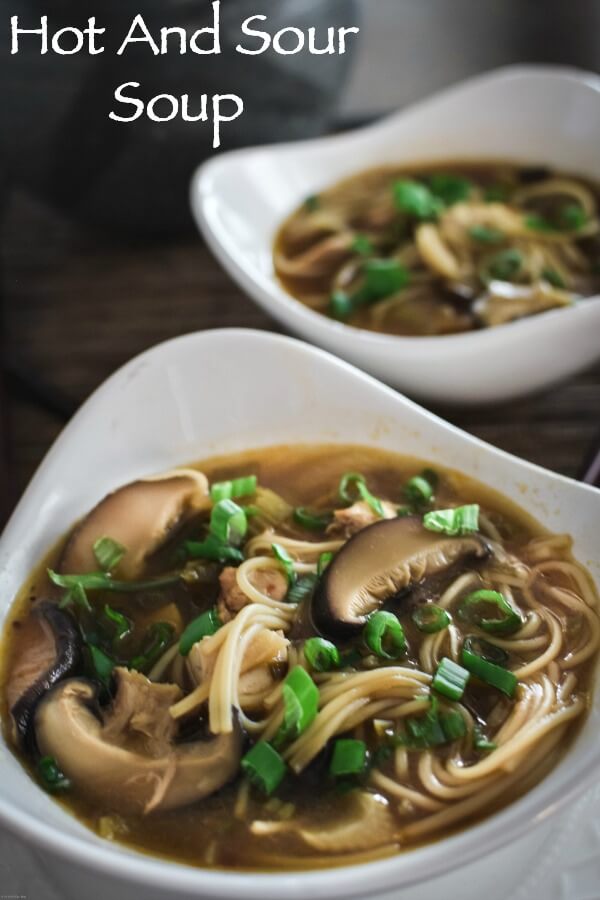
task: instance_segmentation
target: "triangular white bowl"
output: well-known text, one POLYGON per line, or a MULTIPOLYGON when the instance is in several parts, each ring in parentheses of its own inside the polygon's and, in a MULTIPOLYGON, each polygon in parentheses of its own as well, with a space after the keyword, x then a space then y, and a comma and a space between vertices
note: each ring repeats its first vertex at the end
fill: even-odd
MULTIPOLYGON (((516 459, 457 430, 356 369, 306 344, 266 333, 241 330, 222 330, 189 335, 161 345, 136 358, 110 378, 85 404, 53 446, 21 500, 0 541, 1 616, 3 620, 17 590, 40 557, 67 528, 109 490, 130 479, 213 454, 282 443, 357 442, 386 448, 462 470, 506 494, 553 530, 572 533, 578 558, 600 579, 598 535, 600 492, 516 459)), ((558 810, 576 794, 600 778, 600 697, 596 698, 589 720, 568 757, 539 787, 497 815, 446 840, 367 866, 301 874, 260 876, 207 872, 148 858, 101 840, 82 826, 36 786, 4 745, 0 757, 0 822, 34 848, 66 897, 106 900, 109 895, 154 900, 167 896, 264 900, 389 896, 402 900, 415 895, 410 885, 418 884, 419 900, 443 896, 473 900, 484 893, 490 899, 507 896, 531 860, 558 810)))
POLYGON ((230 276, 264 309, 289 330, 351 362, 413 396, 452 403, 479 403, 505 400, 544 388, 572 375, 600 359, 600 297, 588 299, 571 308, 553 311, 493 329, 451 336, 410 338, 376 334, 332 321, 300 304, 281 287, 274 274, 272 256, 273 239, 284 218, 306 198, 348 175, 377 165, 456 160, 511 160, 528 164, 544 164, 600 180, 600 77, 570 69, 531 66, 505 68, 458 85, 367 128, 335 137, 235 151, 216 157, 199 168, 191 187, 192 212, 207 242, 230 276))

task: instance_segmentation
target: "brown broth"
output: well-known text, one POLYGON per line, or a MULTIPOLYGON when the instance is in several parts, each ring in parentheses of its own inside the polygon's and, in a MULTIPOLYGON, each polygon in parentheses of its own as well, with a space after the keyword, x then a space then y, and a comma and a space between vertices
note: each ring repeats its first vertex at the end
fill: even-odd
MULTIPOLYGON (((157 813, 145 817, 115 815, 108 802, 104 809, 74 793, 58 798, 62 805, 93 831, 142 852, 196 866, 245 871, 314 868, 355 862, 396 851, 397 847, 367 853, 332 856, 300 849, 284 835, 265 839, 250 835, 247 821, 291 813, 320 823, 338 813, 347 799, 326 782, 323 788, 323 763, 317 759, 299 779, 286 778, 275 798, 266 799, 252 791, 249 795, 246 815, 236 819, 234 812, 240 789, 240 779, 201 803, 177 811, 157 813)), ((325 509, 333 504, 341 474, 352 470, 364 473, 372 493, 402 504, 404 483, 424 468, 424 462, 366 446, 328 446, 272 447, 209 460, 196 464, 212 482, 256 473, 260 485, 280 493, 291 504, 325 509)), ((442 507, 460 502, 478 502, 503 535, 505 547, 518 556, 530 539, 548 533, 520 508, 486 486, 458 472, 434 466, 440 476, 435 505, 442 507)), ((46 567, 55 563, 61 553, 62 541, 32 574, 15 601, 3 635, 2 708, 5 737, 10 744, 5 686, 16 655, 27 651, 20 640, 21 624, 26 618, 33 601, 47 595, 46 567)), ((486 814, 514 800, 553 767, 572 741, 576 730, 572 728, 567 736, 539 768, 509 795, 491 804, 486 814)), ((174 591, 168 595, 186 622, 214 601, 214 592, 192 600, 183 592, 174 591)), ((142 600, 129 614, 137 621, 146 623, 156 604, 142 600)), ((595 660, 579 668, 580 691, 589 692, 595 660)), ((411 646, 420 639, 408 616, 401 616, 411 646)), ((36 777, 30 758, 11 747, 26 768, 36 777)), ((454 826, 462 828, 481 818, 480 813, 454 826)), ((414 753, 411 760, 412 780, 418 754, 414 753)), ((437 589, 442 590, 449 579, 441 577, 437 589)), ((299 533, 292 525, 289 533, 299 533)))

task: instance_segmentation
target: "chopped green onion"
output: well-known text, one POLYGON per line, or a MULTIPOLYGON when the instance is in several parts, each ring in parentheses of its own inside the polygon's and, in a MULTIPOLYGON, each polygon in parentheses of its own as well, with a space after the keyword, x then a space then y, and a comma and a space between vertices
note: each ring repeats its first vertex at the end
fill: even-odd
POLYGON ((293 514, 295 522, 307 529, 318 531, 323 530, 332 521, 332 516, 330 512, 322 513, 313 513, 302 507, 297 507, 293 514))
POLYGON ((497 745, 486 737, 481 728, 477 724, 474 726, 473 739, 473 748, 481 752, 490 752, 497 749, 497 745))
POLYGON ((461 739, 466 735, 467 730, 465 721, 459 710, 452 710, 447 713, 440 715, 440 722, 445 735, 449 742, 461 739))
POLYGON ((240 497, 245 497, 255 493, 257 486, 257 476, 252 475, 213 484, 211 488, 211 499, 215 504, 225 499, 234 499, 240 497))
POLYGON ((406 517, 413 515, 414 511, 412 507, 405 505, 397 508, 397 516, 401 518, 406 517))
POLYGON ((425 476, 425 472, 415 476, 408 481, 404 489, 405 496, 411 504, 416 507, 423 506, 433 501, 434 497, 434 489, 428 478, 425 476))
POLYGON ((360 234, 356 236, 352 245, 352 250, 357 254, 363 256, 369 256, 375 251, 372 243, 369 238, 360 234))
POLYGON ((100 569, 105 572, 109 572, 115 569, 127 551, 121 544, 108 537, 101 537, 94 543, 93 548, 94 555, 100 569))
POLYGON ((230 546, 221 542, 213 535, 209 535, 203 542, 193 541, 186 541, 183 546, 187 556, 190 559, 199 559, 223 562, 229 561, 234 562, 242 562, 244 558, 243 553, 238 549, 230 546))
POLYGON ((427 715, 420 717, 410 717, 405 720, 405 726, 407 734, 407 739, 406 743, 409 749, 426 749, 445 744, 448 739, 442 727, 438 711, 438 701, 436 697, 432 697, 428 707, 427 715))
POLYGON ((413 622, 420 631, 427 634, 432 634, 444 630, 451 623, 451 615, 443 608, 431 603, 426 603, 414 607, 411 616, 413 622))
POLYGON ((450 659, 445 656, 439 664, 432 682, 432 688, 449 699, 455 701, 461 700, 464 694, 470 676, 467 670, 450 659))
POLYGON ((294 561, 284 547, 277 543, 273 543, 271 546, 275 557, 280 564, 288 581, 289 586, 292 587, 295 583, 297 578, 294 566, 294 561))
POLYGON ((559 289, 565 289, 566 285, 563 279, 557 271, 553 269, 549 268, 545 268, 541 274, 542 279, 549 283, 552 286, 559 289))
POLYGON ((321 205, 321 201, 319 195, 309 195, 304 202, 305 209, 310 212, 313 212, 319 209, 321 205))
POLYGON ((69 590, 80 587, 84 590, 104 590, 124 593, 159 590, 176 585, 181 582, 181 574, 171 575, 139 582, 134 581, 130 582, 114 580, 110 574, 101 572, 76 575, 61 575, 48 568, 47 572, 50 579, 55 585, 69 590))
POLYGON ((583 207, 579 204, 575 203, 571 203, 562 207, 559 216, 559 223, 561 228, 571 231, 578 231, 587 223, 588 219, 587 215, 583 207))
POLYGON ((421 221, 435 219, 442 210, 444 205, 442 201, 433 194, 427 186, 416 181, 407 179, 396 182, 394 186, 394 197, 397 208, 402 212, 412 216, 421 221))
POLYGON ((210 493, 211 500, 216 503, 224 499, 232 499, 232 481, 227 481, 225 482, 216 483, 211 486, 210 493))
POLYGON ((489 203, 502 202, 507 202, 509 195, 509 191, 508 187, 502 184, 494 184, 485 189, 484 196, 484 200, 489 203))
POLYGON ((385 611, 377 611, 370 616, 363 630, 363 638, 367 647, 379 657, 385 659, 397 659, 405 653, 407 648, 403 627, 397 617, 393 613, 385 611))
POLYGON ((391 259, 371 259, 366 262, 364 268, 365 281, 364 288, 365 296, 370 301, 381 300, 401 290, 408 285, 410 278, 408 269, 397 260, 391 259))
POLYGON ((434 195, 444 202, 445 205, 450 206, 456 203, 467 200, 471 194, 472 186, 470 182, 462 176, 443 173, 437 173, 429 177, 429 186, 434 195))
POLYGON ((317 714, 319 702, 319 690, 309 674, 301 666, 296 666, 287 676, 282 687, 284 710, 283 722, 275 736, 274 743, 276 747, 299 737, 313 721, 317 714))
POLYGON ((66 590, 58 606, 62 609, 66 608, 72 605, 78 606, 79 608, 89 612, 92 608, 87 596, 86 591, 80 583, 76 583, 70 589, 66 590))
POLYGON ((522 628, 523 620, 520 614, 506 599, 501 593, 493 590, 480 589, 467 595, 463 600, 458 610, 458 615, 461 620, 475 625, 488 633, 497 634, 512 634, 522 628), (488 613, 497 612, 496 616, 486 615, 486 609, 488 613))
POLYGON ((479 513, 479 505, 472 504, 445 510, 436 510, 426 513, 423 518, 423 524, 426 529, 436 532, 454 536, 467 534, 476 532, 479 527, 478 519, 479 513))
POLYGON ((219 618, 216 607, 213 608, 203 613, 188 624, 181 636, 179 642, 179 651, 182 656, 187 656, 194 645, 205 637, 213 635, 218 631, 222 624, 219 618))
POLYGON ((498 244, 503 242, 506 238, 504 233, 498 229, 481 225, 475 225, 469 229, 469 236, 474 240, 481 243, 490 244, 498 244))
POLYGON ((44 756, 38 760, 37 767, 37 771, 45 789, 50 793, 59 793, 68 790, 71 786, 71 782, 59 768, 56 759, 52 756, 44 756))
POLYGON ((104 615, 115 628, 115 642, 120 642, 132 632, 132 623, 125 615, 109 606, 110 605, 104 605, 104 615))
POLYGON ((354 312, 356 308, 355 300, 343 291, 339 290, 333 292, 330 297, 329 302, 328 311, 331 316, 341 321, 347 320, 354 312))
POLYGON ((174 633, 174 629, 172 624, 165 622, 156 622, 151 625, 145 639, 142 651, 129 662, 129 668, 144 672, 148 671, 162 655, 168 647, 172 641, 174 633))
POLYGON ((320 554, 317 565, 317 573, 320 578, 332 560, 334 554, 331 552, 324 552, 320 554))
POLYGON ((351 739, 338 739, 335 742, 329 769, 330 774, 335 777, 339 777, 362 774, 366 770, 367 756, 367 750, 365 742, 361 740, 351 739))
POLYGON ((349 492, 349 487, 354 484, 358 494, 371 508, 375 512, 382 518, 384 515, 384 510, 381 501, 369 492, 364 476, 359 473, 347 473, 342 476, 339 488, 339 494, 342 500, 351 505, 355 500, 349 492))
POLYGON ((286 602, 294 604, 298 604, 307 600, 312 596, 318 580, 318 575, 309 573, 298 578, 294 584, 290 587, 286 597, 286 602))
POLYGON ((107 689, 108 689, 112 675, 116 662, 102 650, 94 644, 88 643, 88 647, 90 655, 93 676, 107 689))
POLYGON ((276 750, 268 742, 260 741, 251 748, 241 761, 241 767, 252 784, 267 795, 271 795, 277 788, 285 776, 287 769, 285 762, 276 750))
POLYGON ((524 261, 523 254, 518 250, 513 248, 509 248, 495 255, 487 264, 487 269, 484 274, 494 279, 504 281, 512 281, 520 274, 524 261))
POLYGON ((496 688, 510 698, 514 697, 518 681, 514 673, 479 656, 470 649, 465 642, 463 646, 461 657, 462 662, 466 669, 482 681, 491 686, 496 688))
POLYGON ((239 546, 247 532, 248 524, 246 515, 243 509, 232 500, 224 499, 216 503, 212 509, 210 523, 210 532, 216 539, 222 543, 235 546, 239 546))
POLYGON ((509 659, 509 654, 501 648, 496 646, 482 638, 471 635, 464 640, 464 645, 468 650, 485 659, 501 666, 505 665, 509 659))
POLYGON ((306 660, 314 671, 320 672, 326 672, 340 667, 341 663, 341 657, 338 648, 331 642, 318 636, 307 639, 304 645, 304 655, 306 660))
POLYGON ((537 214, 531 214, 525 218, 525 224, 528 229, 544 233, 552 233, 556 231, 555 226, 545 218, 537 214))

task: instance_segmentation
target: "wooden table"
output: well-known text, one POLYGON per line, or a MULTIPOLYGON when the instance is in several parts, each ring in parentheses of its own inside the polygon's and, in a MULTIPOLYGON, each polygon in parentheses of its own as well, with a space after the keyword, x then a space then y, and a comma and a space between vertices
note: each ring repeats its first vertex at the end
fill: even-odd
MULTIPOLYGON (((18 193, 12 198, 4 222, 2 250, 4 325, 3 361, 6 375, 0 420, 4 427, 0 448, 4 447, 4 514, 9 511, 72 411, 116 368, 136 354, 158 342, 191 331, 226 326, 276 329, 275 324, 232 284, 196 236, 157 245, 128 243, 86 232, 18 193)), ((576 477, 598 433, 600 404, 600 367, 536 398, 484 409, 435 409, 458 426, 506 450, 561 473, 576 477)))

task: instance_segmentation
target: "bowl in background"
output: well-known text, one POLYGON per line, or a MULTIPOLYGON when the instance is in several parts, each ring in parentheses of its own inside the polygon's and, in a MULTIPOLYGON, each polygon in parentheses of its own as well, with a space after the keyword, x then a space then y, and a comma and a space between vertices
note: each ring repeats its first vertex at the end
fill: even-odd
POLYGON ((600 358, 600 297, 589 298, 570 308, 550 311, 494 328, 448 336, 406 337, 378 334, 336 322, 312 310, 290 296, 275 277, 272 252, 275 235, 283 221, 307 197, 352 174, 385 164, 411 165, 431 162, 505 160, 526 164, 543 164, 600 181, 600 76, 556 67, 523 66, 507 68, 464 82, 372 126, 340 136, 225 153, 199 167, 191 186, 191 205, 196 222, 219 261, 245 292, 287 329, 349 361, 412 396, 445 403, 481 403, 503 401, 539 390, 575 374, 600 358))

